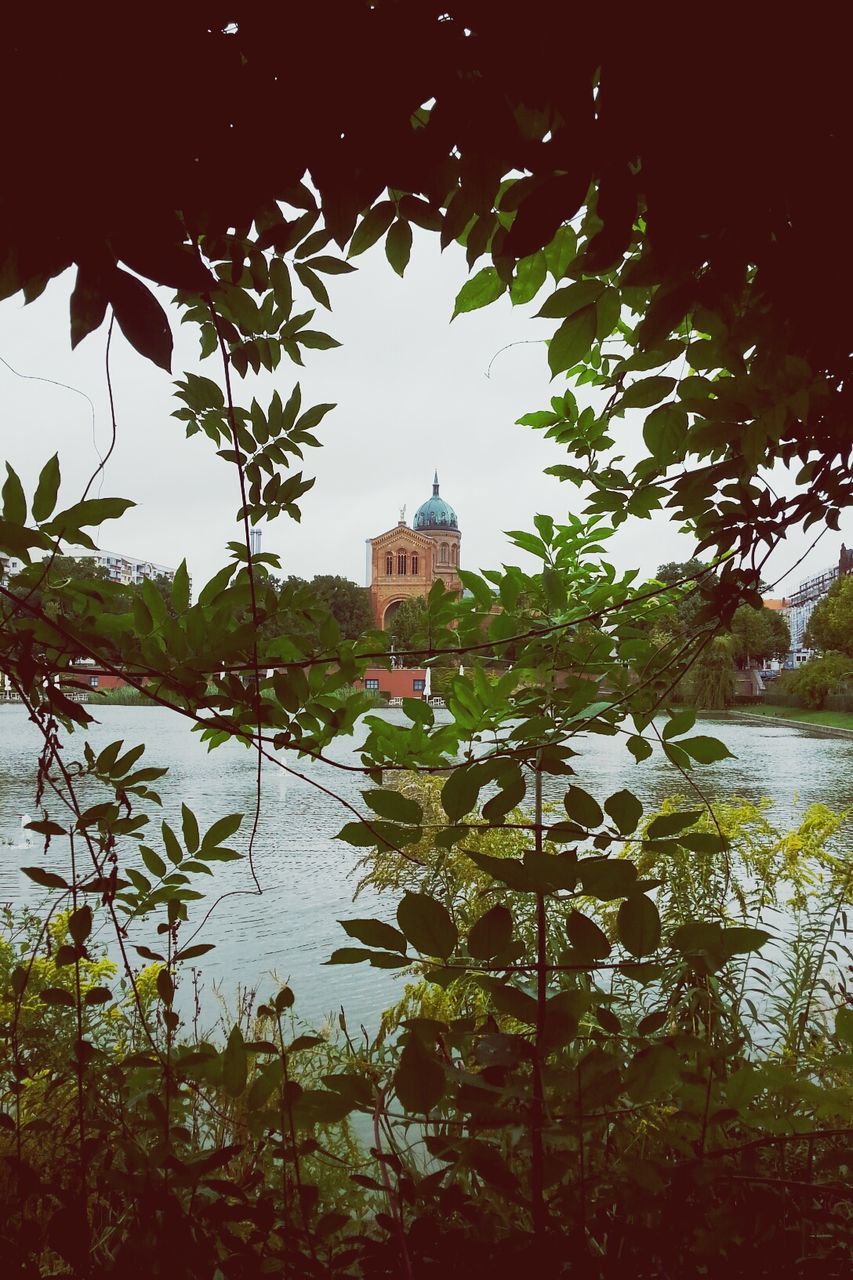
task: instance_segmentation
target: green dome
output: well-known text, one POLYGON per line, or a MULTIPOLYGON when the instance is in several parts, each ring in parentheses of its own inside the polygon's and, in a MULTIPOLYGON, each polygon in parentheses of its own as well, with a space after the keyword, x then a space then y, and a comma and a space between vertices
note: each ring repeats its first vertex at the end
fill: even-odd
POLYGON ((443 499, 439 495, 439 483, 436 471, 433 484, 433 495, 418 508, 413 521, 413 527, 416 531, 445 530, 451 530, 458 531, 458 523, 456 514, 452 507, 443 499))

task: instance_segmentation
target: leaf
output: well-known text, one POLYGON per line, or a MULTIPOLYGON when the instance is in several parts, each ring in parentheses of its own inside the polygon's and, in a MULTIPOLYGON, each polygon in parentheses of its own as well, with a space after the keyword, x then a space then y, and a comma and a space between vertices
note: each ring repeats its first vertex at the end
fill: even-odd
POLYGON ((120 498, 106 498, 102 499, 88 499, 80 502, 54 516, 44 527, 44 531, 52 535, 68 537, 72 534, 77 534, 84 526, 96 527, 109 519, 117 519, 128 509, 136 505, 133 501, 120 498))
POLYGON ((444 1070, 433 1054, 429 1053, 417 1035, 411 1034, 400 1055, 400 1060, 394 1076, 394 1087, 401 1106, 409 1113, 426 1115, 438 1104, 444 1092, 445 1080, 444 1070))
POLYGON ((629 1096, 635 1102, 640 1103, 659 1098, 670 1090, 677 1080, 680 1072, 680 1061, 674 1049, 668 1045, 658 1043, 639 1051, 630 1064, 625 1079, 625 1086, 629 1096))
POLYGON ((88 1006, 97 1005, 102 1005, 112 1001, 113 995, 109 988, 101 986, 96 986, 87 990, 84 997, 84 1004, 88 1006))
POLYGON ((585 892, 604 901, 628 896, 635 891, 637 880, 636 868, 632 863, 622 859, 586 858, 577 862, 577 873, 585 892))
POLYGON ((577 237, 575 231, 570 225, 565 225, 558 230, 551 241, 544 249, 548 269, 556 282, 564 277, 567 269, 577 254, 577 237))
POLYGON ((390 820, 413 825, 420 825, 423 817, 423 811, 421 805, 415 800, 405 796, 398 790, 376 790, 362 792, 364 800, 373 811, 382 817, 390 820))
POLYGON ((366 946, 399 952, 405 955, 407 945, 405 936, 392 926, 379 920, 371 919, 339 920, 339 922, 349 937, 355 938, 366 946))
POLYGON ((652 456, 659 461, 666 461, 678 454, 687 431, 688 421, 685 411, 675 405, 667 404, 654 409, 646 418, 643 429, 643 438, 652 456))
POLYGON ((656 839, 670 837, 695 824, 702 816, 702 811, 681 811, 669 814, 660 815, 654 818, 646 829, 645 839, 656 839))
POLYGON ((184 558, 175 572, 171 589, 172 603, 176 613, 181 614, 188 608, 190 600, 190 583, 186 561, 184 558))
MULTIPOLYGON (((201 851, 218 848, 229 838, 237 832, 243 820, 243 814, 230 814, 216 821, 207 831, 201 844, 201 851)), ((188 840, 187 845, 190 852, 195 852, 190 847, 188 840)))
POLYGON ((729 957, 739 954, 760 950, 770 939, 771 935, 766 930, 745 926, 730 926, 723 929, 723 947, 729 957))
POLYGON ((548 348, 548 363, 553 377, 577 364, 587 353, 595 337, 596 327, 595 305, 591 305, 584 308, 564 321, 550 340, 548 348))
POLYGON ((482 816, 488 822, 494 824, 502 822, 508 813, 523 802, 526 791, 526 782, 520 766, 514 762, 510 762, 501 769, 496 780, 500 789, 497 794, 488 800, 482 809, 482 816))
POLYGON ((385 251, 387 259, 397 274, 402 277, 409 261, 412 244, 412 233, 410 225, 402 219, 397 219, 390 228, 385 243, 385 251))
POLYGON ((686 708, 679 711, 672 716, 662 731, 663 740, 668 740, 687 732, 692 728, 696 720, 696 711, 692 708, 686 708))
POLYGON ((457 822, 474 810, 477 806, 480 791, 486 780, 482 771, 477 764, 455 768, 444 785, 441 793, 442 805, 451 822, 457 822))
POLYGON ((47 1004, 58 1005, 69 1007, 75 1007, 75 1002, 73 995, 69 992, 61 988, 53 987, 46 987, 40 993, 40 999, 47 1004))
POLYGON ((103 282, 97 274, 78 266, 75 284, 70 300, 70 314, 71 346, 73 350, 84 337, 98 328, 104 320, 108 301, 103 282))
POLYGON ((630 835, 636 830, 643 813, 643 805, 634 794, 627 790, 622 790, 611 795, 605 802, 604 808, 622 835, 630 835))
POLYGON ((625 390, 619 402, 618 408, 647 408, 658 403, 671 393, 675 386, 675 379, 667 376, 653 376, 635 382, 625 390))
POLYGON ((182 830, 185 847, 190 854, 195 853, 199 848, 200 841, 198 823, 196 818, 192 811, 184 804, 182 804, 182 830))
POLYGON ((494 267, 485 267, 479 271, 465 283, 457 295, 451 320, 459 314, 481 308, 492 303, 506 291, 507 285, 498 274, 494 267))
POLYGON ((652 1013, 646 1016, 638 1023, 637 1030, 638 1035, 646 1037, 661 1029, 667 1022, 669 1015, 666 1010, 661 1010, 652 1013))
POLYGON ((585 790, 576 786, 570 786, 564 797, 564 805, 569 816, 586 828, 598 827, 603 821, 603 813, 597 801, 585 790))
POLYGON ((646 739, 639 735, 631 735, 626 742, 627 747, 638 763, 647 758, 653 754, 653 749, 651 744, 646 739))
POLYGON ((222 1054, 222 1072, 223 1084, 227 1093, 232 1097, 238 1097, 244 1090, 246 1085, 248 1072, 248 1059, 243 1036, 239 1026, 235 1024, 229 1036, 226 1047, 222 1054))
POLYGON ((73 940, 78 946, 82 946, 91 932, 92 924, 92 910, 88 905, 84 905, 71 914, 68 921, 68 931, 73 940))
POLYGON ((60 483, 60 470, 57 453, 42 467, 32 505, 32 516, 35 521, 40 522, 48 519, 55 507, 60 483))
POLYGON ((324 332, 314 330, 304 329, 295 334, 295 341, 309 349, 327 350, 341 346, 340 342, 324 332))
POLYGON ((420 953, 445 959, 451 955, 458 942, 458 931, 446 908, 427 894, 407 892, 397 909, 397 921, 405 936, 420 953))
POLYGON ((699 763, 706 764, 716 762, 728 758, 735 758, 722 741, 713 737, 701 735, 691 738, 681 740, 678 745, 699 763))
POLYGON ((853 1046, 853 1008, 845 1006, 841 1006, 836 1010, 835 1027, 835 1035, 842 1043, 853 1046))
POLYGON ((594 303, 603 292, 604 286, 597 280, 582 280, 558 290, 547 299, 538 313, 535 318, 567 318, 594 303))
POLYGON ((620 906, 617 918, 617 924, 620 941, 631 954, 639 958, 655 951, 660 943, 661 929, 660 917, 656 905, 644 894, 630 896, 620 906))
POLYGON ((215 948, 215 944, 193 944, 177 952, 174 956, 174 963, 196 958, 207 953, 215 948))
POLYGON ((329 255, 321 255, 308 260, 306 265, 314 270, 334 275, 351 273, 358 269, 346 261, 329 255))
POLYGON ((512 915, 507 907, 497 904, 477 920, 468 933, 467 945, 469 953, 474 958, 487 961, 498 955, 506 949, 512 941, 513 923, 512 915))
POLYGON ((6 466, 7 477, 2 488, 3 518, 13 524, 25 525, 27 517, 27 506, 24 491, 19 477, 7 461, 6 466))
POLYGON ((364 252, 383 236, 391 225, 395 215, 395 207, 392 201, 388 200, 379 203, 369 210, 356 229, 350 242, 348 256, 351 258, 364 252))
POLYGON ((109 280, 108 293, 118 323, 127 339, 142 355, 167 371, 171 371, 172 337, 166 313, 151 291, 137 279, 121 269, 117 268, 109 280))
POLYGON ((167 869, 166 863, 151 849, 145 846, 140 846, 140 855, 147 870, 156 878, 161 879, 166 875, 167 869))
POLYGON ((37 884, 46 888, 54 888, 69 889, 70 887, 66 881, 58 875, 47 871, 40 867, 21 867, 22 872, 37 884))
POLYGON ((571 946, 581 960, 592 959, 605 959, 611 953, 611 944, 602 930, 592 919, 576 910, 572 910, 566 922, 567 932, 571 946))
POLYGON ((517 263, 514 277, 510 289, 511 300, 513 305, 519 305, 524 304, 532 300, 538 292, 545 280, 547 272, 547 259, 544 249, 535 254, 521 260, 517 263))

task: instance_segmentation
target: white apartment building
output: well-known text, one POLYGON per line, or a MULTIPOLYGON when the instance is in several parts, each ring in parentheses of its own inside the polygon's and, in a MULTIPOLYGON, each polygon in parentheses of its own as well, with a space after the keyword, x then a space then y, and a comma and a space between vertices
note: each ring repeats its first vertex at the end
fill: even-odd
POLYGON ((106 570, 113 581, 126 585, 139 586, 146 579, 154 579, 161 576, 173 579, 175 574, 175 568, 140 559, 121 553, 99 549, 93 552, 83 552, 80 557, 90 559, 106 570))

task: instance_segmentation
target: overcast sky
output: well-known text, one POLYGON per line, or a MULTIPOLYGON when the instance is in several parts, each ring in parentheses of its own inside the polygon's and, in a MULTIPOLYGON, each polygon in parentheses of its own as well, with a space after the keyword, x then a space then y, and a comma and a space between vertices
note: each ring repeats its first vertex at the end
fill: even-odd
MULTIPOLYGON (((318 481, 302 501, 302 524, 281 517, 263 531, 263 550, 279 553, 285 574, 339 573, 364 583, 366 539, 394 526, 405 503, 408 521, 431 492, 432 471, 439 470, 442 494, 456 509, 462 534, 462 566, 477 569, 505 563, 533 564, 524 554, 508 546, 503 530, 532 527, 532 514, 545 511, 558 519, 583 505, 576 489, 543 474, 544 467, 565 460, 559 449, 533 430, 513 425, 524 412, 548 406, 549 397, 566 384, 561 377, 551 388, 543 341, 553 322, 529 319, 536 306, 513 309, 507 299, 449 323, 455 295, 467 275, 463 253, 455 244, 441 255, 436 236, 416 232, 412 260, 403 281, 388 267, 380 246, 357 259, 357 273, 328 279, 333 313, 319 308, 311 326, 325 329, 344 344, 339 350, 307 352, 305 370, 283 361, 275 375, 236 383, 241 403, 267 399, 276 386, 285 400, 298 377, 306 404, 333 401, 338 406, 317 429, 324 448, 308 452, 304 470, 318 481)), ((101 487, 102 496, 130 496, 138 505, 121 520, 102 527, 100 546, 174 567, 185 556, 197 588, 225 562, 224 543, 235 536, 236 476, 203 435, 186 442, 182 425, 172 418, 171 378, 134 353, 116 328, 113 341, 112 372, 118 419, 118 442, 101 487)), ((0 363, 4 452, 32 494, 40 465, 58 450, 66 505, 77 499, 108 443, 110 432, 104 371, 106 324, 71 353, 67 306, 74 275, 69 271, 27 308, 16 297, 0 304, 0 357, 20 373, 70 384, 92 400, 64 388, 18 377, 0 363)), ((661 561, 688 557, 692 544, 663 518, 624 525, 610 545, 618 569, 636 568, 650 576, 661 561)), ((841 538, 853 543, 853 517, 847 512, 840 535, 830 531, 783 584, 788 591, 810 572, 836 561, 841 538)), ((191 368, 218 378, 215 358, 198 365, 195 327, 175 325, 174 375, 191 368)), ((805 552, 816 531, 788 539, 768 565, 768 578, 780 576, 805 552)), ((638 416, 617 426, 620 447, 629 458, 637 455, 642 419, 638 416)))

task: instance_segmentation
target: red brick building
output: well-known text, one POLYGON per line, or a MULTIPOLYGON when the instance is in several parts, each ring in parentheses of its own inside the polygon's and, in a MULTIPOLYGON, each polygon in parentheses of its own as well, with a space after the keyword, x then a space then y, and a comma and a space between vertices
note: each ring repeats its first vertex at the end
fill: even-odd
POLYGON ((439 479, 436 471, 432 496, 417 509, 411 528, 406 523, 403 511, 398 525, 368 541, 369 586, 370 600, 377 626, 386 629, 395 612, 405 600, 427 596, 434 582, 440 577, 449 590, 461 591, 462 585, 458 575, 460 559, 461 536, 455 511, 439 494, 439 479))
POLYGON ((364 680, 355 680, 355 687, 385 693, 391 698, 423 698, 427 671, 423 668, 412 668, 406 669, 397 667, 392 669, 378 668, 367 668, 364 680))

